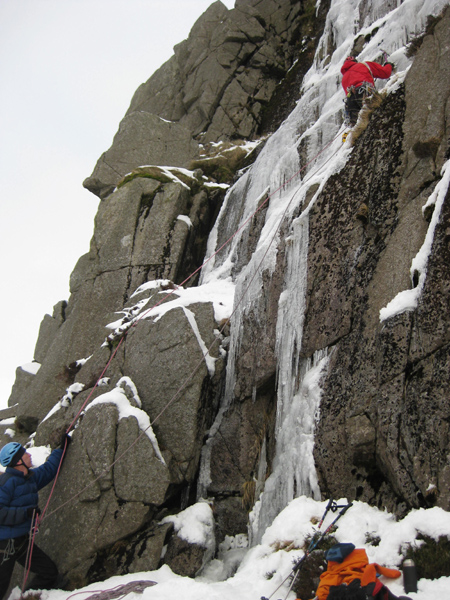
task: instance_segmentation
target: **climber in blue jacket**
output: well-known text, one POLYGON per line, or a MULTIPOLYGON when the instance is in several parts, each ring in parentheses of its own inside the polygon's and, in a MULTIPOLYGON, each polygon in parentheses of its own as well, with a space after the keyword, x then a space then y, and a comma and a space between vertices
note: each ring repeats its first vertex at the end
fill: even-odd
MULTIPOLYGON (((29 541, 29 533, 33 523, 33 519, 39 514, 38 501, 38 491, 51 482, 56 475, 63 456, 63 448, 69 443, 70 437, 65 433, 61 448, 56 448, 44 464, 36 468, 32 468, 31 456, 22 445, 16 442, 12 442, 5 445, 0 452, 0 464, 6 468, 5 472, 0 475, 0 600, 2 600, 8 589, 16 560, 23 567, 26 563, 29 541)), ((53 561, 39 548, 34 544, 31 556, 30 571, 37 574, 26 589, 51 589, 55 583, 58 576, 58 570, 53 561)))

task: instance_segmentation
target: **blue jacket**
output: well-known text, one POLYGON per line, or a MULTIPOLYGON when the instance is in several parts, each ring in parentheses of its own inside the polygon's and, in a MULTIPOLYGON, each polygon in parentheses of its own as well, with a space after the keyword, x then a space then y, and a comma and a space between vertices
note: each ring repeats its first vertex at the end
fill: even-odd
POLYGON ((15 468, 7 467, 6 472, 0 475, 0 540, 19 537, 29 532, 32 524, 32 519, 27 514, 27 509, 38 507, 38 491, 52 481, 56 474, 61 460, 63 451, 59 448, 54 450, 45 463, 39 467, 30 469, 28 476, 15 468))

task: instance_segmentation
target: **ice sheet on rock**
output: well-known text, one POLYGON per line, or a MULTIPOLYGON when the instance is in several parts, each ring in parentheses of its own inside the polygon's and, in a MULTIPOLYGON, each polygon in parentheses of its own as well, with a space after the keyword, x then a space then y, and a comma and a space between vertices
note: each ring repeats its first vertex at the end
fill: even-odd
MULTIPOLYGON (((202 270, 201 284, 231 278, 236 285, 224 400, 203 452, 199 491, 206 489, 209 479, 208 458, 212 436, 219 430, 222 417, 233 398, 235 383, 235 362, 238 356, 244 316, 251 312, 258 318, 258 304, 263 290, 262 273, 271 274, 275 267, 281 232, 296 244, 298 222, 291 223, 292 215, 301 213, 306 192, 313 184, 319 187, 303 214, 304 228, 316 197, 331 175, 344 168, 352 150, 341 142, 344 96, 341 84, 341 66, 353 47, 355 38, 360 33, 368 38, 358 60, 372 60, 380 58, 385 49, 396 63, 397 73, 389 80, 377 80, 377 88, 392 92, 398 88, 411 64, 406 55, 406 46, 414 36, 424 31, 428 14, 437 15, 445 4, 444 0, 408 0, 393 7, 381 0, 363 4, 357 0, 333 0, 313 64, 304 79, 296 107, 276 132, 270 137, 253 165, 248 168, 228 192, 208 242, 207 261, 202 270), (244 255, 249 235, 249 225, 245 221, 253 219, 260 203, 264 203, 264 222, 253 254, 248 258, 244 255), (334 46, 330 50, 330 38, 334 46)), ((295 408, 299 393, 294 384, 305 365, 298 364, 298 353, 301 346, 303 314, 299 297, 306 284, 307 233, 304 247, 298 256, 303 261, 295 260, 287 248, 288 274, 281 299, 278 326, 280 331, 277 352, 279 362, 278 433, 277 462, 286 450, 281 440, 287 439, 282 424, 288 427, 291 421, 281 418, 295 408), (290 314, 287 307, 289 303, 296 307, 296 314, 290 314)), ((255 511, 259 511, 257 531, 261 532, 273 516, 293 494, 318 493, 312 458, 314 419, 312 415, 317 410, 320 393, 316 388, 316 406, 303 421, 304 431, 295 432, 296 440, 302 439, 304 451, 288 458, 294 464, 285 481, 272 486, 281 492, 272 506, 267 494, 255 511)), ((321 357, 315 368, 325 368, 327 358, 321 357)))

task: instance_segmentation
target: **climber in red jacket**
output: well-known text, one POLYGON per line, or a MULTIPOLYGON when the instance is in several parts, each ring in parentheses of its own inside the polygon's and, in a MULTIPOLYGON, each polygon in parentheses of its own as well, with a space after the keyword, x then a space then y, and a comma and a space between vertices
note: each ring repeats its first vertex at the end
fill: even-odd
POLYGON ((341 69, 342 77, 342 85, 346 94, 346 116, 350 126, 355 126, 365 96, 370 95, 370 91, 375 89, 375 78, 387 79, 391 76, 393 67, 392 63, 387 62, 383 65, 375 62, 359 62, 354 58, 349 55, 346 59, 341 69))

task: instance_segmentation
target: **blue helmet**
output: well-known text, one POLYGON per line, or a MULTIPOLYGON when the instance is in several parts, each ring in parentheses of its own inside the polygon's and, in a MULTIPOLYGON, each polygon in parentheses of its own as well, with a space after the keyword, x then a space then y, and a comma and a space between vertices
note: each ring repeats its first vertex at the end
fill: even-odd
POLYGON ((12 442, 5 445, 0 452, 0 464, 5 467, 14 467, 22 457, 26 451, 20 443, 16 442, 12 442))

